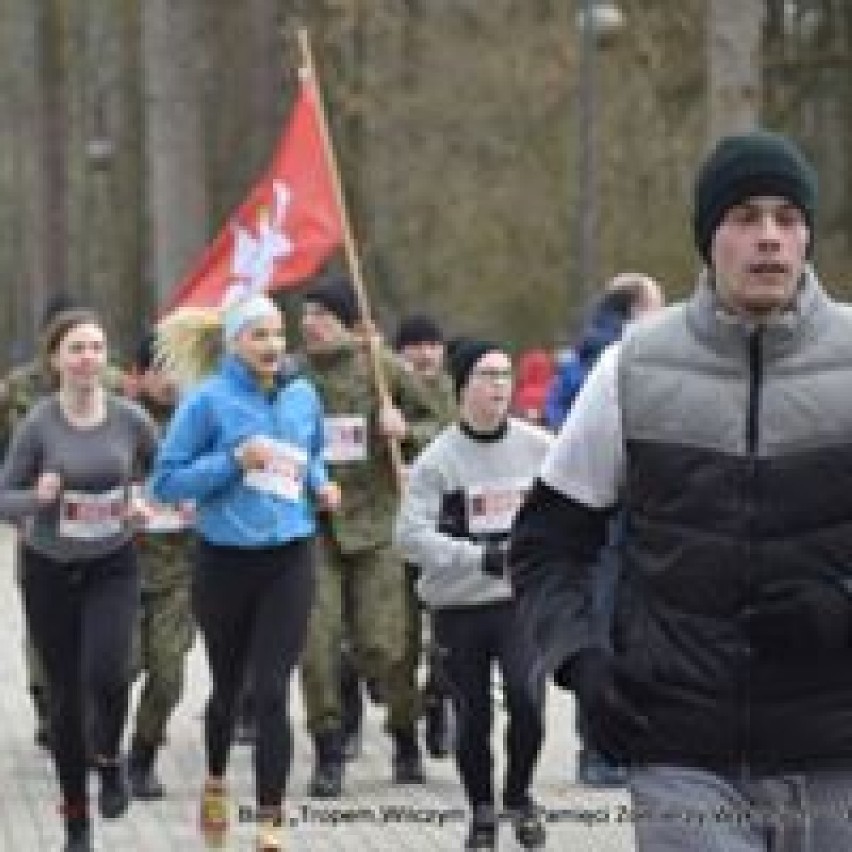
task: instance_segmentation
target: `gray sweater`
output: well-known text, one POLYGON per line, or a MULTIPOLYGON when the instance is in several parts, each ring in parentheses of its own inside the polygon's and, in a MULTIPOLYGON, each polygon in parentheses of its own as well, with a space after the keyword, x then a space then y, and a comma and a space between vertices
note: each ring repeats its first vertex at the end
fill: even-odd
POLYGON ((396 540, 406 560, 421 568, 417 594, 431 608, 478 605, 507 599, 512 595, 508 580, 483 571, 486 543, 506 541, 523 495, 538 472, 552 439, 548 433, 524 421, 510 418, 505 434, 496 439, 485 440, 472 436, 455 423, 441 432, 416 460, 411 469, 396 523, 396 540))
POLYGON ((0 519, 22 523, 23 538, 31 548, 48 557, 61 562, 71 562, 99 557, 115 551, 129 540, 134 532, 122 517, 127 506, 130 483, 148 471, 156 449, 158 427, 140 406, 118 397, 108 397, 106 418, 93 429, 83 430, 73 427, 62 412, 57 395, 38 401, 17 429, 0 474, 0 519), (42 472, 55 472, 61 477, 62 492, 58 501, 48 506, 40 506, 35 495, 35 483, 42 472))

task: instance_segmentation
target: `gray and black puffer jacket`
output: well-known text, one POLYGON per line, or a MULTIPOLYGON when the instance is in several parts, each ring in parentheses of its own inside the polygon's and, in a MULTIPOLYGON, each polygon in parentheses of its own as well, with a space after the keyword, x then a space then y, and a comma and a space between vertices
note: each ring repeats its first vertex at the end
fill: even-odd
MULTIPOLYGON (((650 718, 649 732, 631 742, 629 760, 758 773, 852 766, 852 448, 852 309, 829 300, 810 270, 804 274, 795 309, 764 325, 751 327, 720 310, 713 288, 702 281, 691 299, 627 335, 618 357, 617 394, 623 452, 620 499, 626 517, 621 582, 612 631, 620 689, 650 718)), ((552 667, 583 647, 585 570, 604 533, 605 513, 538 482, 519 516, 514 533, 514 582, 552 667)))

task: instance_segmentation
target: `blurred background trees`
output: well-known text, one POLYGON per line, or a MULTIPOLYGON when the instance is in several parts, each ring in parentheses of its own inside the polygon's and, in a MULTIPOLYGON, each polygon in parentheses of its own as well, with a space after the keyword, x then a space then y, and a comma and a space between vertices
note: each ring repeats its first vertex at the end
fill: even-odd
POLYGON ((0 313, 0 365, 27 356, 44 303, 60 289, 90 300, 104 311, 116 340, 127 352, 170 289, 265 165, 289 107, 298 61, 295 26, 309 27, 356 234, 379 318, 391 322, 410 308, 429 308, 455 329, 496 334, 520 345, 564 343, 581 316, 585 302, 609 274, 628 268, 649 272, 676 295, 687 291, 697 269, 691 234, 690 196, 696 162, 718 134, 757 122, 790 133, 816 161, 822 177, 823 202, 815 253, 824 278, 843 297, 852 249, 852 3, 846 0, 348 0, 5 0, 0 15, 0 277, 5 310, 0 313), (597 30, 583 29, 587 20, 604 22, 597 30))

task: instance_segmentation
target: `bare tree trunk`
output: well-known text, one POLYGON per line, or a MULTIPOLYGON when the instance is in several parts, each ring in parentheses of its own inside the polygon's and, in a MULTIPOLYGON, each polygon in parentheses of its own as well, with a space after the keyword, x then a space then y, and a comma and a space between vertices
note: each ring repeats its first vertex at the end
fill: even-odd
POLYGON ((9 360, 20 360, 31 353, 39 318, 51 291, 66 285, 66 171, 64 141, 66 120, 64 79, 62 73, 62 15, 55 0, 9 0, 4 9, 0 26, 0 45, 5 63, 1 150, 4 161, 4 233, 9 237, 8 250, 0 260, 4 284, 10 291, 6 310, 9 326, 7 335, 9 360))
POLYGON ((285 41, 278 17, 279 0, 248 0, 247 24, 249 28, 248 41, 252 47, 253 61, 249 63, 249 93, 253 127, 260 132, 263 143, 262 149, 271 153, 280 128, 287 102, 283 88, 284 82, 283 74, 285 41))
POLYGON ((66 84, 63 67, 65 56, 65 11, 56 0, 43 0, 39 5, 38 36, 40 43, 39 75, 41 86, 38 149, 41 162, 40 174, 36 178, 37 191, 36 196, 44 234, 42 266, 43 279, 34 302, 41 309, 51 290, 68 286, 67 250, 68 246, 67 213, 67 155, 65 147, 65 138, 68 125, 66 84))
POLYGON ((141 4, 143 88, 144 92, 147 176, 151 231, 152 274, 159 303, 169 294, 194 257, 204 246, 207 236, 207 201, 200 82, 199 53, 200 32, 196 3, 187 1, 146 0, 141 4))
POLYGON ((34 165, 38 130, 38 85, 36 67, 32 57, 36 36, 32 4, 26 0, 12 0, 0 18, 0 54, 7 58, 0 81, 0 213, 0 229, 5 238, 0 240, 0 286, 5 309, 0 314, 0 361, 4 370, 13 362, 25 356, 32 341, 32 316, 26 299, 21 298, 22 290, 35 288, 43 284, 44 274, 35 275, 35 270, 27 262, 28 254, 35 259, 39 253, 27 251, 35 235, 27 228, 35 226, 34 200, 26 194, 25 177, 37 170, 34 165))
POLYGON ((708 87, 708 116, 707 137, 711 142, 721 136, 733 132, 743 131, 755 126, 759 121, 761 102, 760 52, 765 0, 709 0, 707 30, 708 87))

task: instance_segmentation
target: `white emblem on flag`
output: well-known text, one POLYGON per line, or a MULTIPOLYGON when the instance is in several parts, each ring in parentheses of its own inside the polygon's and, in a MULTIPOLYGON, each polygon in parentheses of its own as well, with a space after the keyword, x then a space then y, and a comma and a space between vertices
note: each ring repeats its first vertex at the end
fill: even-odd
POLYGON ((273 205, 272 214, 267 210, 262 210, 258 217, 257 233, 253 235, 246 227, 235 225, 234 246, 231 273, 234 281, 228 288, 225 299, 229 299, 236 295, 242 296, 265 291, 272 280, 275 264, 279 259, 288 257, 293 251, 293 242, 281 229, 291 197, 289 186, 280 181, 273 181, 273 205))

